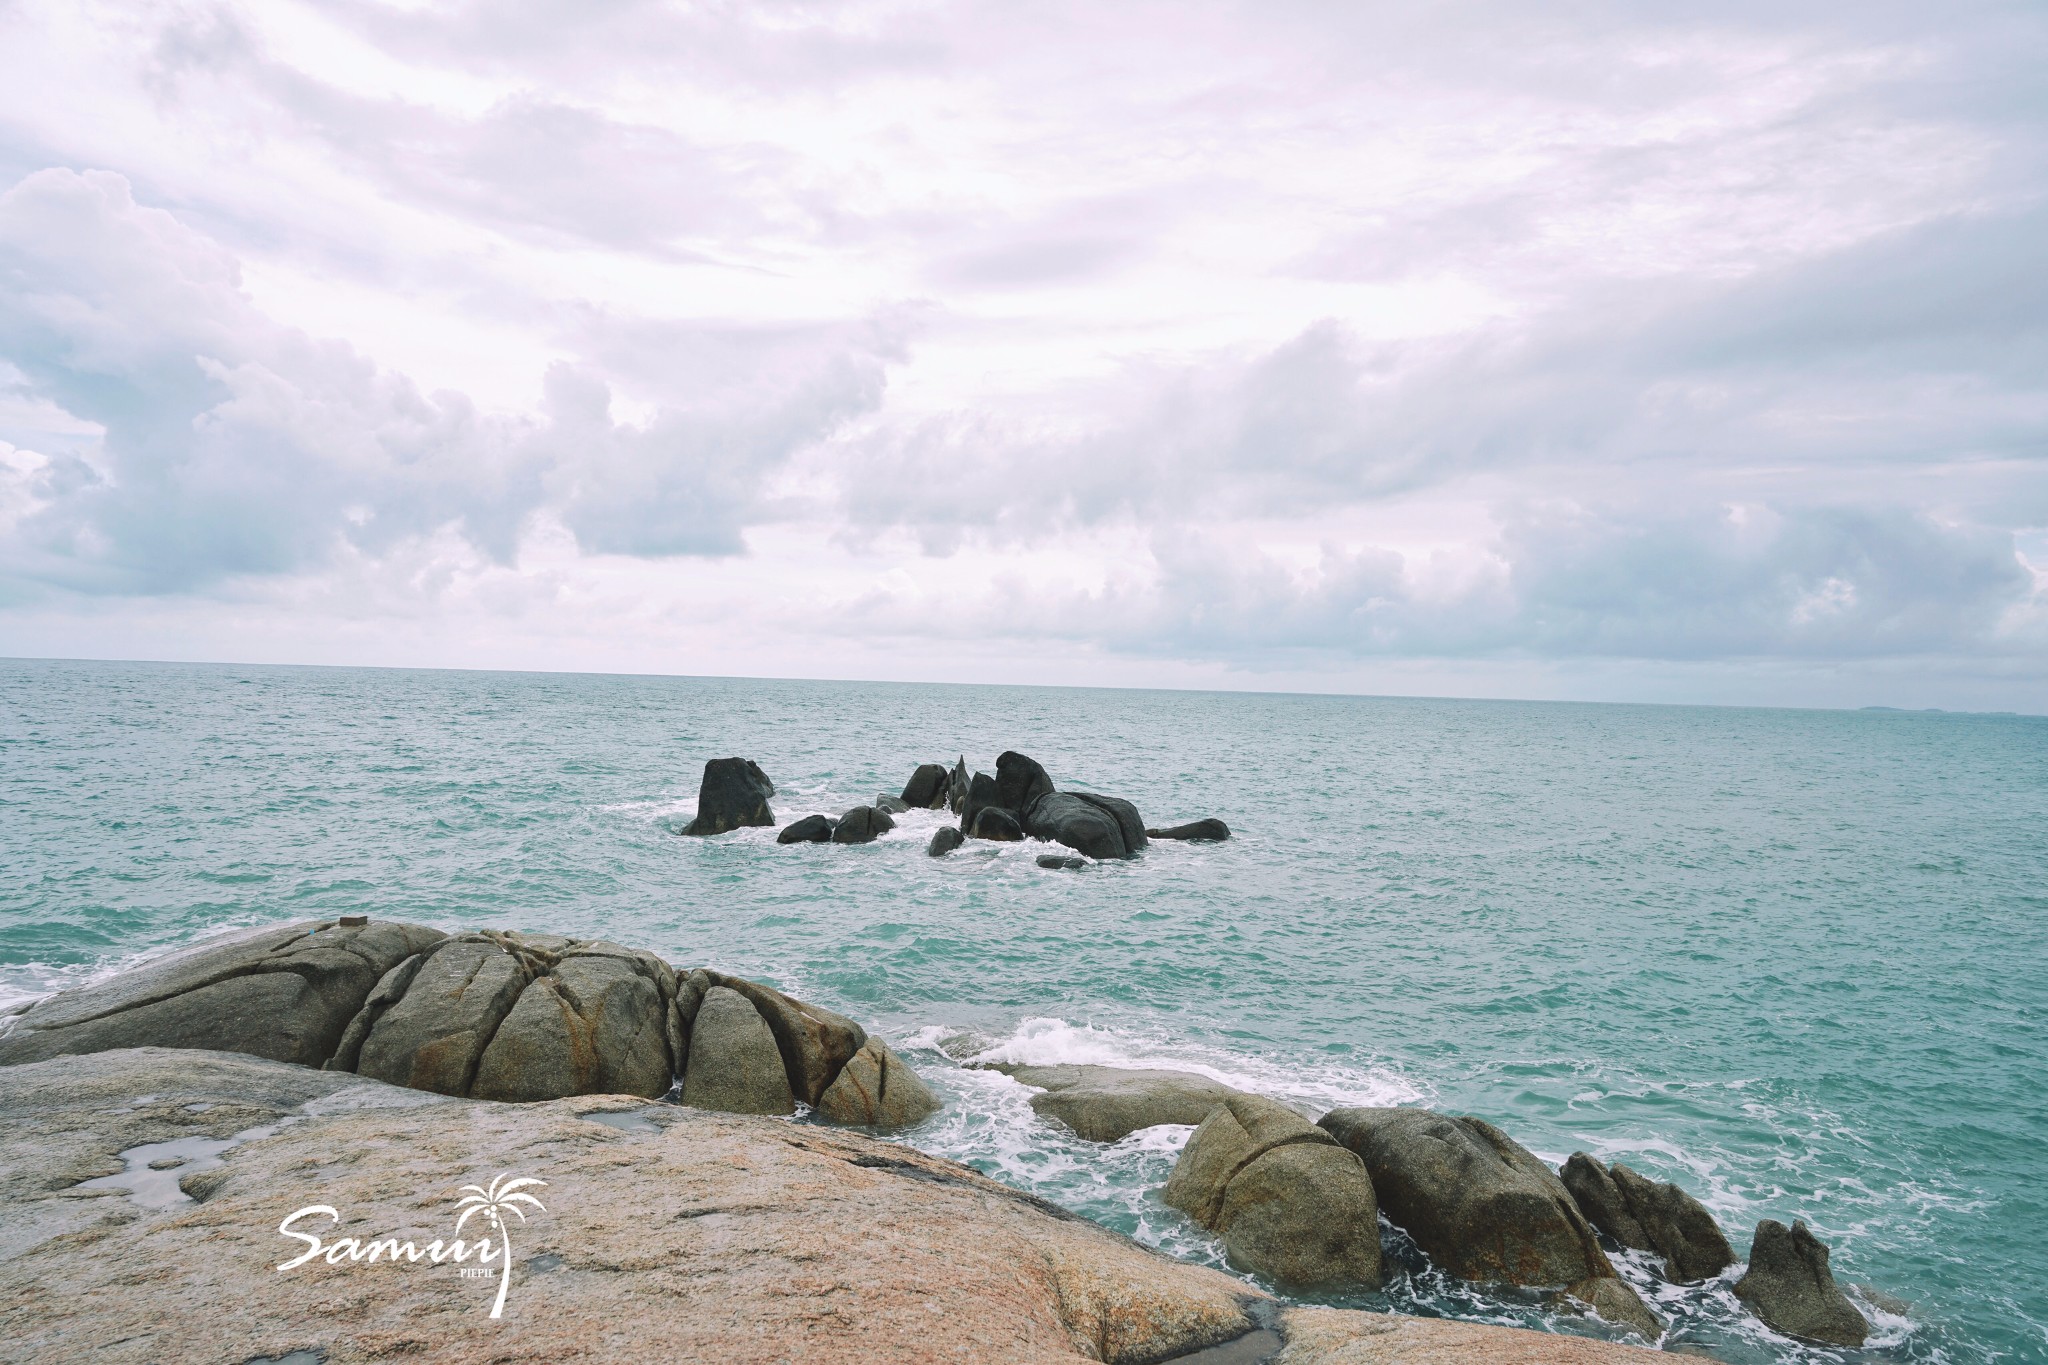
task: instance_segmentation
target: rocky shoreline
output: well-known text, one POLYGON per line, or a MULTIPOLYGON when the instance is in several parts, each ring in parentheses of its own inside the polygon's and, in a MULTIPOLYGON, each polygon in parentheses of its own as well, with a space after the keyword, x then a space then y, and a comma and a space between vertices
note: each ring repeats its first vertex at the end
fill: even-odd
MULTIPOLYGON (((1613 1342, 1332 1309, 1290 1308, 1242 1280, 1167 1259, 1032 1197, 879 1136, 927 1120, 940 1103, 912 1067, 857 1022, 757 983, 598 940, 499 932, 463 933, 346 916, 213 943, 39 1002, 0 1021, 1 1354, 146 1360, 369 1360, 424 1352, 436 1359, 976 1360, 1585 1361, 1632 1358, 1613 1342), (512 1171, 548 1183, 546 1251, 508 1265, 528 1286, 517 1323, 478 1320, 477 1293, 449 1267, 414 1269, 328 1261, 288 1280, 275 1269, 279 1218, 301 1206, 378 1210, 334 1218, 425 1240, 442 1191, 512 1171), (207 1346, 223 1312, 247 1319, 234 1354, 207 1346), (625 1306, 663 1349, 617 1337, 625 1306)), ((1285 1291, 1352 1294, 1380 1285, 1382 1219, 1403 1231, 1438 1270, 1466 1280, 1550 1292, 1554 1305, 1655 1343, 1664 1324, 1616 1272, 1606 1248, 1653 1252, 1674 1284, 1729 1273, 1735 1254, 1710 1213, 1682 1190, 1579 1152, 1557 1173, 1487 1122, 1414 1108, 1336 1110, 1317 1119, 1191 1073, 1003 1065, 1046 1119, 1101 1143, 1159 1124, 1197 1124, 1160 1197, 1218 1237, 1232 1264, 1285 1291)), ((1860 1346, 1868 1324, 1830 1277, 1826 1248, 1804 1227, 1762 1222, 1735 1293, 1775 1330, 1819 1342, 1860 1346)))

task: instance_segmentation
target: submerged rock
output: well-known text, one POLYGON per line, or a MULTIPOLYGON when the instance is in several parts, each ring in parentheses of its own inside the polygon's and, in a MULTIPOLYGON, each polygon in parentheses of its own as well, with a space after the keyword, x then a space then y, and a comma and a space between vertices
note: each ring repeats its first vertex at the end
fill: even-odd
POLYGON ((835 824, 831 842, 844 845, 868 843, 894 828, 894 822, 888 814, 870 806, 856 806, 843 814, 835 824))
POLYGON ((1603 1342, 1503 1328, 1324 1308, 1284 1309, 1238 1278, 1169 1259, 962 1166, 857 1133, 601 1096, 504 1107, 399 1090, 351 1076, 219 1053, 140 1049, 0 1069, 0 1236, 6 1240, 7 1351, 12 1358, 136 1365, 319 1357, 339 1363, 408 1358, 534 1362, 640 1360, 847 1365, 953 1360, 1030 1365, 1164 1362, 1265 1329, 1286 1340, 1286 1365, 1374 1365, 1388 1361, 1512 1361, 1519 1365, 1651 1365, 1655 1358, 1603 1342), (447 1266, 311 1262, 281 1273, 275 1266, 303 1248, 275 1233, 281 1211, 325 1203, 348 1222, 301 1221, 324 1237, 450 1237, 457 1186, 503 1171, 540 1177, 542 1209, 516 1225, 503 1319, 487 1313, 500 1284, 459 1279, 447 1266), (192 1137, 219 1140, 284 1125, 235 1144, 187 1180, 205 1199, 170 1189, 171 1207, 149 1206, 120 1189, 78 1191, 75 1182, 121 1171, 109 1154, 192 1137))
POLYGON ((1802 1221, 1796 1221, 1790 1229, 1771 1219, 1757 1225, 1746 1271, 1735 1286, 1735 1293, 1770 1327, 1789 1336, 1846 1347, 1862 1347, 1868 1335, 1869 1323, 1837 1286, 1831 1272, 1829 1251, 1802 1221))
POLYGON ((1231 833, 1225 821, 1214 818, 1207 818, 1163 829, 1149 829, 1144 832, 1151 838, 1173 840, 1204 841, 1223 841, 1231 838, 1231 833))
POLYGON ((707 761, 701 781, 697 816, 683 833, 698 836, 717 835, 740 827, 771 826, 776 822, 767 801, 774 793, 773 784, 753 760, 729 757, 707 761))
POLYGON ((784 845, 805 842, 831 842, 836 822, 821 814, 814 814, 802 818, 785 827, 778 833, 777 842, 784 845))
POLYGON ((1651 1251, 1665 1259, 1664 1276, 1677 1283, 1695 1283, 1718 1275, 1736 1262, 1734 1253, 1710 1211, 1675 1184, 1653 1182, 1620 1162, 1609 1169, 1587 1153, 1574 1153, 1559 1173, 1562 1180, 1592 1225, 1626 1247, 1651 1251))
POLYGON ((1117 1068, 1087 1065, 1034 1066, 995 1062, 986 1066, 1043 1092, 1030 1097, 1031 1107, 1040 1114, 1060 1121, 1084 1139, 1111 1144, 1140 1129, 1165 1124, 1199 1125, 1217 1105, 1240 1092, 1199 1074, 1179 1071, 1117 1068))
POLYGON ((881 1040, 869 1037, 823 1092, 816 1107, 820 1117, 843 1125, 897 1129, 911 1126, 937 1112, 941 1106, 924 1081, 881 1040))
POLYGON ((1086 860, 1075 856, 1046 854, 1038 856, 1035 861, 1037 866, 1050 870, 1077 870, 1086 867, 1086 860))
POLYGON ((948 770, 943 764, 928 763, 919 765, 901 791, 900 799, 907 809, 939 809, 945 807, 949 784, 948 770))
POLYGON ((873 808, 879 812, 889 815, 905 814, 911 807, 898 798, 887 794, 879 794, 873 803, 873 808))
POLYGON ((960 847, 966 838, 956 826, 944 826, 935 832, 927 847, 927 855, 935 857, 943 856, 960 847))
POLYGON ((1362 1163, 1328 1134, 1288 1108, 1261 1097, 1233 1093, 1209 1112, 1183 1149, 1162 1195, 1166 1202, 1221 1236, 1232 1263, 1281 1283, 1304 1288, 1376 1287, 1380 1283, 1381 1261, 1374 1187, 1362 1163))
POLYGON ((1434 1263, 1461 1279, 1568 1288, 1571 1297, 1594 1305, 1610 1322, 1631 1323, 1653 1339, 1662 1325, 1621 1281, 1568 1189, 1542 1162, 1494 1126, 1476 1118, 1450 1116, 1416 1108, 1355 1108, 1332 1111, 1319 1124, 1364 1161, 1383 1209, 1434 1263))

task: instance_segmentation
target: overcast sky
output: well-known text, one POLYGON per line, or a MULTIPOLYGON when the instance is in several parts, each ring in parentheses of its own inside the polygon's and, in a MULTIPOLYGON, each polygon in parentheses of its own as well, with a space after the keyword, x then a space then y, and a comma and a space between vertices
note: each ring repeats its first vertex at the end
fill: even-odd
POLYGON ((628 0, 187 4, 0 1, 0 654, 2048 710, 2048 7, 2014 3, 1141 3, 638 4, 628 0))

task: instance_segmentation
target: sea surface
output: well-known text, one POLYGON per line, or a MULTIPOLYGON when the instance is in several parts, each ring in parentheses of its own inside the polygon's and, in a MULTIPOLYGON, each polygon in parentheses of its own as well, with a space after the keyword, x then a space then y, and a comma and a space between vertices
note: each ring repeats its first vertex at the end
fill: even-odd
MULTIPOLYGON (((1183 1257, 1220 1265, 1216 1244, 1157 1198, 1187 1129, 1156 1128, 1103 1148, 1033 1120, 1026 1088, 964 1059, 1187 1067, 1301 1106, 1416 1102, 1489 1118, 1553 1163, 1581 1148, 1681 1184, 1709 1203, 1742 1254, 1758 1218, 1806 1219, 1832 1248, 1837 1278, 1890 1296, 1864 1305, 1879 1329, 1860 1353, 1797 1346, 1759 1327, 1721 1282, 1678 1290, 1631 1260, 1622 1269, 1673 1324, 1668 1341, 1733 1361, 2044 1361, 2048 1349, 2048 719, 2029 717, 351 669, 0 661, 0 1005, 226 931, 337 913, 602 936, 761 980, 851 1014, 894 1041, 943 1095, 946 1110, 907 1137, 1183 1257), (685 839, 704 759, 744 754, 771 774, 780 821, 893 794, 919 762, 966 759, 984 771, 1010 747, 1037 757, 1059 784, 1129 797, 1153 825, 1219 815, 1236 833, 1222 845, 1156 844, 1138 861, 1049 873, 1032 842, 925 856, 941 813, 914 813, 870 847, 776 846, 771 829, 685 839)), ((1597 1326, 1453 1284, 1420 1265, 1358 1304, 1586 1333, 1597 1326)))

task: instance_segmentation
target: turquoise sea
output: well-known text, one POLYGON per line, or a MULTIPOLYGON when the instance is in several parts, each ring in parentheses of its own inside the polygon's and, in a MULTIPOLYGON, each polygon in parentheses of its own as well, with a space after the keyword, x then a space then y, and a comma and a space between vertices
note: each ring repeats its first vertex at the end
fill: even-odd
MULTIPOLYGON (((1837 1277, 1904 1299, 1861 1353, 1804 1348, 1771 1336, 1736 1309, 1726 1283, 1679 1291, 1625 1265, 1685 1344, 1731 1362, 2048 1360, 2048 718, 388 670, 0 661, 0 1004, 226 930, 341 912, 603 936, 769 981, 849 1013, 898 1042, 949 1104, 910 1139, 1183 1255, 1214 1262, 1214 1245, 1156 1199, 1186 1129, 1154 1129, 1104 1149, 1033 1123, 1022 1086, 957 1062, 975 1056, 1191 1067, 1304 1106, 1412 1100, 1490 1118, 1553 1162, 1581 1148, 1681 1183, 1714 1207, 1741 1253, 1757 1218, 1806 1218, 1833 1248, 1837 1277), (1153 824, 1220 815, 1238 837, 1067 873, 1039 870, 1033 844, 924 855, 941 813, 914 813, 874 846, 776 846, 772 830, 682 839, 704 759, 740 753, 772 775, 781 821, 894 793, 922 760, 992 768, 1006 747, 1036 756, 1059 783, 1130 797, 1153 824)), ((1423 1273, 1398 1278, 1369 1305, 1590 1331, 1423 1273)))

